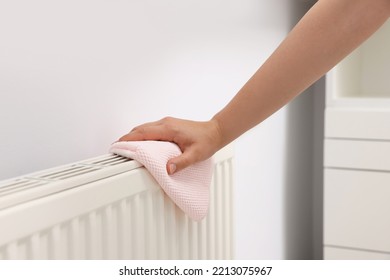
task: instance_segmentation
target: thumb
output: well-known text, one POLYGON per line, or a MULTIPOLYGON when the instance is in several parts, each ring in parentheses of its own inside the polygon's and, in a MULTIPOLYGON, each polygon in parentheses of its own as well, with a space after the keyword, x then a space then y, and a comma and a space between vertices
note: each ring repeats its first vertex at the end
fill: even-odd
POLYGON ((195 153, 191 150, 187 150, 179 156, 175 158, 170 159, 167 163, 167 166, 166 166, 168 174, 171 175, 193 164, 197 161, 196 158, 196 153, 195 153))

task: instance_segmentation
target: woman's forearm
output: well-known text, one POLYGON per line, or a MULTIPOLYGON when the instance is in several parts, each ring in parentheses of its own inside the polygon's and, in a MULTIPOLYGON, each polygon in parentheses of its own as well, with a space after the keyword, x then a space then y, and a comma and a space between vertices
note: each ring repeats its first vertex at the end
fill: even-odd
POLYGON ((226 107, 218 113, 208 122, 200 122, 168 118, 138 126, 118 140, 123 141, 158 140, 174 142, 178 145, 183 153, 177 157, 169 159, 167 166, 168 173, 172 174, 213 155, 216 151, 268 117, 308 87, 358 46, 381 26, 390 17, 390 0, 319 0, 297 25, 269 58, 243 87, 226 107))
POLYGON ((317 80, 342 59, 351 52, 379 28, 390 17, 390 0, 320 0, 313 7, 301 20, 269 58, 243 87, 227 106, 213 117, 212 121, 217 123, 222 139, 222 147, 265 119, 282 107, 317 80))

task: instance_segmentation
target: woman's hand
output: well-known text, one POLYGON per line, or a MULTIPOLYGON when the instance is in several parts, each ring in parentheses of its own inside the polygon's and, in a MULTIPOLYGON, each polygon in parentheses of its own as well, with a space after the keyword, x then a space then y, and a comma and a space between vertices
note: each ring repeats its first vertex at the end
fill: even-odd
POLYGON ((167 172, 171 174, 192 164, 209 158, 218 150, 271 115, 299 94, 323 75, 357 47, 381 26, 390 17, 390 0, 325 0, 316 3, 294 28, 287 37, 231 101, 228 105, 207 122, 199 122, 177 119, 168 117, 156 122, 149 123, 136 127, 128 134, 120 138, 120 141, 160 140, 173 142, 177 144, 183 152, 181 156, 169 160, 167 164, 167 172))
POLYGON ((180 147, 182 154, 175 158, 170 159, 167 164, 167 170, 169 174, 172 174, 202 160, 206 160, 222 147, 222 139, 217 120, 212 120, 205 122, 201 122, 185 120, 170 117, 166 117, 158 121, 143 124, 134 128, 127 134, 121 137, 118 141, 131 141, 154 140, 168 141, 175 143, 180 147))

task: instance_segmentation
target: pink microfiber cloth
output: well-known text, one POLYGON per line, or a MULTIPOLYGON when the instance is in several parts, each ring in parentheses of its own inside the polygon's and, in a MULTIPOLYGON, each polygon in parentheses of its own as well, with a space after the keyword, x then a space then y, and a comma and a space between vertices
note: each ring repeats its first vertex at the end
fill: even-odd
POLYGON ((213 169, 213 164, 212 159, 210 159, 197 163, 177 172, 169 176, 166 170, 166 165, 169 159, 179 156, 181 152, 180 148, 175 143, 160 141, 125 141, 112 144, 109 152, 133 159, 143 164, 175 204, 185 212, 188 216, 194 220, 201 220, 207 215, 209 204, 209 189, 211 181, 213 169))

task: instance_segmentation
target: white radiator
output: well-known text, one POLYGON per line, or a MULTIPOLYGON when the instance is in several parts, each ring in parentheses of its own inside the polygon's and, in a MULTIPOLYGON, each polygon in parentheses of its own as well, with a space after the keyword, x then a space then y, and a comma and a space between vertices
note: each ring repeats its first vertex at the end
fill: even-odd
POLYGON ((192 221, 167 197, 148 172, 138 162, 113 155, 107 155, 1 182, 0 185, 0 259, 233 259, 232 244, 232 149, 228 147, 215 154, 215 169, 211 187, 211 197, 209 213, 205 219, 199 222, 192 221))

